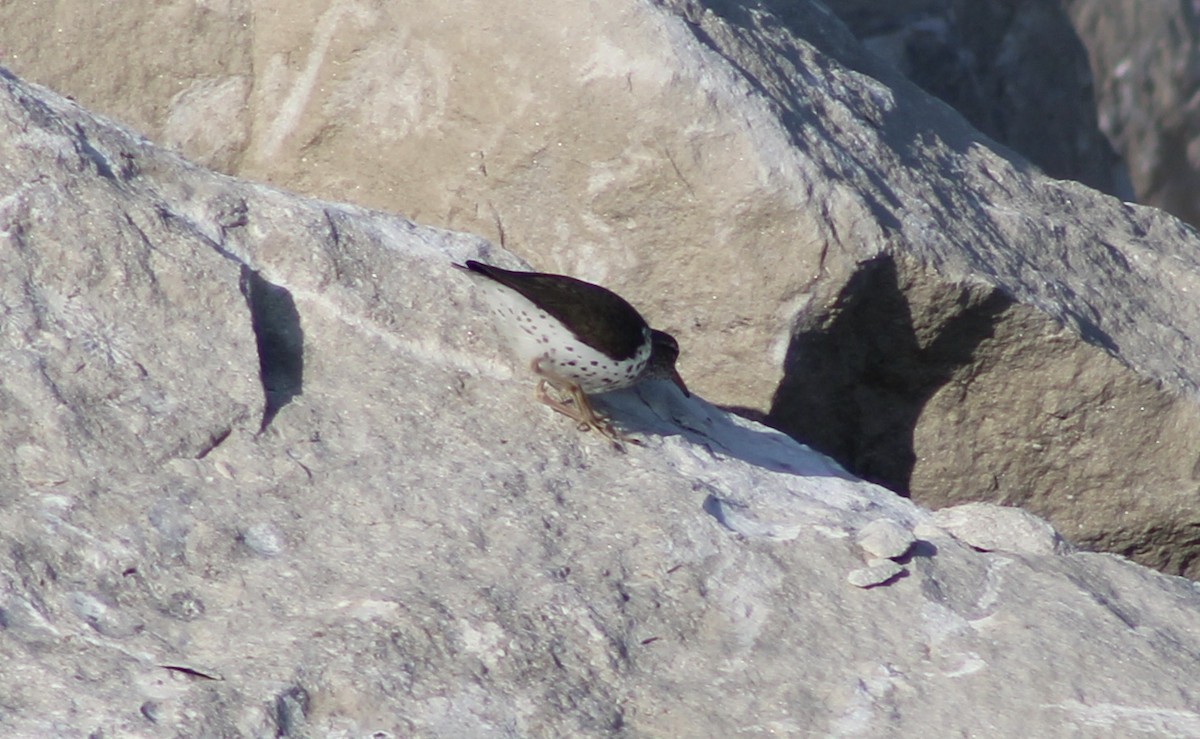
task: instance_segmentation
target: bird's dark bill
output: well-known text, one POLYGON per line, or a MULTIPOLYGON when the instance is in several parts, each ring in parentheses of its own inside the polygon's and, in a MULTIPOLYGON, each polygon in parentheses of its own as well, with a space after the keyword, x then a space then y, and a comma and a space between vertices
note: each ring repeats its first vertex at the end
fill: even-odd
POLYGON ((672 368, 671 378, 674 383, 679 387, 686 397, 691 397, 691 394, 682 378, 676 369, 672 368))

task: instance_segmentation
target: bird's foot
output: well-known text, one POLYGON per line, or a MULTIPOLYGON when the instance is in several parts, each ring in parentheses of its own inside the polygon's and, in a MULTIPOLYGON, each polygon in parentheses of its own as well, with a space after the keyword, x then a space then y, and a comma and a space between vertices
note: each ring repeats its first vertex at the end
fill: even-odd
POLYGON ((620 433, 614 426, 611 420, 597 413, 582 390, 572 383, 566 391, 569 397, 565 399, 553 397, 548 390, 550 383, 543 378, 537 386, 537 396, 539 400, 556 411, 567 416, 576 422, 580 431, 594 430, 602 436, 608 439, 619 449, 623 449, 622 443, 626 442, 641 445, 640 441, 620 433))

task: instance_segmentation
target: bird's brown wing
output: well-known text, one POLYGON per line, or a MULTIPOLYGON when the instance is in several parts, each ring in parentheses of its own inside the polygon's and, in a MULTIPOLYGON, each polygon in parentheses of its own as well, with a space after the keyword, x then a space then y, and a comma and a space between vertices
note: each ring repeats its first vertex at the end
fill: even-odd
POLYGON ((633 357, 644 343, 647 323, 635 308, 617 294, 600 286, 567 276, 543 273, 510 271, 468 259, 465 269, 486 276, 526 297, 569 328, 579 340, 616 359, 628 359, 633 357))

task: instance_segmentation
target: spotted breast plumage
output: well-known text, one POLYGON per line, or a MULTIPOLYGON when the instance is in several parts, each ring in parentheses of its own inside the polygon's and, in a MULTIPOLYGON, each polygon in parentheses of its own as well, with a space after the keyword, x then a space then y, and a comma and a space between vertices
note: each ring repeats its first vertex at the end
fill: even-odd
POLYGON ((598 417, 585 395, 624 388, 651 377, 671 378, 686 395, 687 389, 674 366, 680 351, 676 340, 665 332, 651 329, 638 311, 620 296, 600 286, 563 275, 506 270, 469 259, 465 265, 454 265, 471 273, 483 289, 496 318, 497 328, 521 359, 539 376, 538 398, 588 428, 595 429, 613 439, 620 438, 608 421, 598 417), (547 382, 567 397, 554 399, 546 389, 547 382))

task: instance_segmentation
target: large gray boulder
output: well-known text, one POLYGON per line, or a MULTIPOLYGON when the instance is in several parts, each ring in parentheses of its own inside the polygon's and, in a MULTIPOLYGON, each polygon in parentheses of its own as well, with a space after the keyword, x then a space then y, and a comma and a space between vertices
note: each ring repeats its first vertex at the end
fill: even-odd
MULTIPOLYGON (((255 0, 214 3, 119 3, 99 13, 68 0, 55 15, 27 3, 0 4, 0 44, 16 70, 127 121, 205 164, 311 195, 388 209, 430 224, 481 234, 541 267, 618 287, 658 325, 682 339, 682 373, 705 398, 770 422, 841 460, 854 471, 933 506, 977 499, 1024 506, 1049 518, 1075 543, 1124 553, 1172 573, 1200 576, 1196 537, 1197 336, 1197 238, 1172 219, 1045 176, 921 91, 816 3, 672 2, 370 5, 342 0, 278 9, 255 0)), ((946 36, 980 42, 976 69, 991 70, 1015 104, 997 133, 1020 131, 1013 144, 1065 141, 1062 124, 1037 135, 1038 93, 1023 52, 1057 46, 1062 15, 1034 4, 965 4, 946 36)), ((1092 129, 1080 124, 1080 148, 1052 146, 1037 158, 1055 171, 1104 184, 1092 129)), ((1054 98, 1079 122, 1086 91, 1076 87, 1054 98)), ((1077 55, 1055 70, 1074 85, 1077 55)), ((946 1, 900 4, 921 13, 946 1)))
POLYGON ((982 505, 932 515, 777 433, 681 395, 664 382, 615 393, 604 400, 616 420, 645 440, 621 452, 532 401, 531 382, 500 348, 472 284, 449 265, 467 257, 516 262, 478 238, 416 225, 395 216, 296 196, 201 170, 42 88, 0 74, 1 399, 0 526, 0 732, 7 736, 905 736, 1194 735, 1200 731, 1200 593, 1194 585, 1107 554, 1071 552, 1048 526, 1017 511, 982 505))
MULTIPOLYGON (((119 3, 99 13, 68 0, 55 15, 27 3, 0 4, 0 42, 17 70, 134 123, 153 137, 215 167, 319 197, 381 207, 438 226, 481 234, 539 267, 617 286, 659 326, 682 339, 682 373, 705 398, 769 422, 831 454, 855 472, 933 506, 976 500, 1022 505, 1049 518, 1074 543, 1123 553, 1172 573, 1200 577, 1196 526, 1197 348, 1200 314, 1196 236, 1175 220, 1045 175, 921 91, 817 3, 674 0, 665 3, 373 4, 336 0, 288 8, 252 0, 217 3, 119 3)), ((986 3, 949 30, 981 41, 1009 66, 988 65, 1020 104, 1003 129, 1037 141, 1038 88, 1015 55, 1056 45, 1062 16, 1035 3, 986 3)), ((1059 151, 1064 169, 1088 163, 1094 131, 1084 126, 1082 148, 1059 151)), ((1079 122, 1084 90, 1060 98, 1079 122)), ((1054 71, 1076 81, 1077 54, 1054 71)), ((1047 127, 1046 141, 1064 141, 1062 127, 1047 127)))

